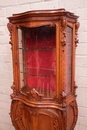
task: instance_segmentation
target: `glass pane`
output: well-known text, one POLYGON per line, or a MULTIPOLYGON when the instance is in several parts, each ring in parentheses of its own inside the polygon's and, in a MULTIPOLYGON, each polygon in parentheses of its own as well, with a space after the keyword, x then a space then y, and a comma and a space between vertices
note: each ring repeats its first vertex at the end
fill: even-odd
MULTIPOLYGON (((23 72, 23 55, 22 42, 23 41, 22 38, 22 33, 21 29, 18 29, 18 36, 19 50, 19 59, 20 65, 19 63, 20 67, 20 72, 23 72)), ((24 77, 23 73, 20 73, 20 85, 21 87, 24 86, 24 77)))
POLYGON ((72 65, 72 27, 71 29, 68 25, 67 27, 66 32, 66 92, 67 94, 71 92, 72 91, 71 84, 71 77, 72 67, 71 63, 72 65))
POLYGON ((20 73, 23 73, 24 81, 24 86, 29 88, 27 89, 32 90, 30 89, 35 88, 39 93, 44 95, 44 97, 53 97, 55 96, 56 82, 56 39, 55 34, 56 30, 55 27, 45 26, 41 26, 43 27, 31 28, 27 28, 23 29, 23 33, 24 37, 22 44, 22 49, 20 46, 19 50, 22 50, 23 56, 23 62, 24 60, 22 67, 23 65, 23 70, 20 69, 20 73))

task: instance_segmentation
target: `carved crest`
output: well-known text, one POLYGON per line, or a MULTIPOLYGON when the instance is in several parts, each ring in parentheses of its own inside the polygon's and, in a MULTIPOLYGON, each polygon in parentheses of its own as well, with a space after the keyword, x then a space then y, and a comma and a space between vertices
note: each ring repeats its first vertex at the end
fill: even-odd
POLYGON ((29 100, 34 101, 41 101, 43 96, 43 95, 38 93, 35 89, 34 87, 30 92, 27 92, 27 96, 29 100))

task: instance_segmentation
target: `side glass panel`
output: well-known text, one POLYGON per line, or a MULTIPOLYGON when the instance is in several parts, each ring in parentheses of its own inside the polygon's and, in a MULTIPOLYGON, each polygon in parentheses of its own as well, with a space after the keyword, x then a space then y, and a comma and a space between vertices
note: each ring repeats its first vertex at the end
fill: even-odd
POLYGON ((26 88, 29 90, 33 89, 33 88, 37 90, 39 93, 44 95, 44 97, 50 98, 55 96, 56 95, 55 91, 56 93, 56 27, 44 26, 40 27, 32 28, 23 28, 22 30, 22 34, 20 35, 19 41, 19 49, 20 55, 19 53, 20 69, 20 78, 21 86, 22 88, 26 88), (22 35, 23 37, 23 39, 22 39, 22 35))
POLYGON ((71 29, 68 25, 67 27, 66 32, 66 94, 69 94, 72 90, 71 83, 72 73, 71 75, 72 71, 72 31, 73 33, 72 27, 71 29))
MULTIPOLYGON (((23 43, 22 45, 23 41, 23 37, 21 36, 23 36, 22 31, 21 29, 18 29, 18 38, 19 52, 19 62, 20 72, 23 72, 24 63, 23 60, 23 43)), ((23 73, 20 73, 20 87, 22 88, 24 85, 24 77, 23 73)))

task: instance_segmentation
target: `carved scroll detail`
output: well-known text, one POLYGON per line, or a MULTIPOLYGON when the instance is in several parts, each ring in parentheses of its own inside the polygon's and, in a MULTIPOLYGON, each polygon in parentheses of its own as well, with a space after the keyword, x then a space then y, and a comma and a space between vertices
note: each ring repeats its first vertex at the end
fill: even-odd
POLYGON ((19 120, 20 124, 21 124, 21 128, 24 130, 28 130, 24 127, 22 117, 23 119, 22 114, 23 108, 23 104, 22 104, 18 106, 19 108, 18 107, 19 114, 19 118, 18 116, 19 120))
POLYGON ((13 91, 13 92, 10 96, 12 100, 16 95, 16 88, 13 82, 13 86, 12 84, 11 88, 13 91))
POLYGON ((53 122, 54 130, 58 130, 59 128, 58 121, 57 117, 54 117, 53 122))
POLYGON ((70 106, 72 107, 74 114, 74 120, 72 125, 71 130, 73 130, 76 124, 78 116, 78 109, 77 105, 76 100, 75 100, 71 102, 70 106))
MULTIPOLYGON (((12 101, 10 110, 10 114, 9 112, 11 118, 12 120, 12 117, 13 107, 14 101, 12 101)), ((13 126, 14 124, 13 119, 12 121, 11 119, 13 126)))
POLYGON ((66 94, 64 90, 62 90, 61 95, 61 103, 63 108, 67 107, 66 106, 66 94))
POLYGON ((67 115, 66 111, 63 111, 62 116, 63 114, 63 121, 64 127, 65 129, 63 130, 67 130, 67 115))
POLYGON ((10 40, 9 44, 13 45, 12 44, 12 34, 13 28, 13 24, 9 23, 8 22, 7 26, 10 33, 10 40))
MULTIPOLYGON (((60 125, 62 118, 61 112, 60 111, 56 111, 51 109, 44 109, 44 108, 42 109, 38 108, 40 109, 36 108, 32 108, 26 105, 19 101, 12 101, 11 108, 11 115, 10 113, 12 120, 12 122, 14 126, 17 130, 28 130, 31 128, 28 128, 29 126, 27 128, 24 122, 24 115, 28 114, 28 116, 26 118, 27 123, 29 122, 28 118, 30 117, 31 118, 32 116, 36 118, 38 123, 38 118, 43 115, 47 117, 49 117, 53 124, 54 130, 61 130, 62 126, 60 125), (16 112, 15 110, 16 108, 16 112)), ((32 122, 32 125, 34 125, 33 123, 35 122, 32 122)))
POLYGON ((67 22, 65 17, 62 17, 61 24, 61 33, 62 31, 61 36, 61 40, 62 46, 65 46, 66 44, 66 26, 67 22))
POLYGON ((78 87, 75 83, 74 86, 74 96, 77 97, 76 92, 76 90, 78 87))
POLYGON ((77 33, 80 25, 78 21, 75 25, 75 44, 77 47, 77 43, 79 42, 78 36, 78 33, 77 33))
POLYGON ((23 123, 22 118, 23 104, 21 102, 17 101, 12 101, 11 106, 11 110, 10 114, 12 121, 12 123, 15 128, 15 129, 20 130, 20 129, 23 130, 28 130, 24 127, 23 123))
MULTIPOLYGON (((58 115, 55 115, 57 114, 53 111, 49 109, 50 110, 42 109, 44 110, 30 108, 28 106, 28 110, 30 114, 31 115, 36 116, 40 117, 39 116, 43 114, 43 115, 48 116, 52 119, 53 123, 54 130, 59 130, 59 119, 58 115)), ((26 110, 26 109, 25 108, 25 110, 26 110)), ((59 113, 58 112, 58 114, 59 114, 59 113)))

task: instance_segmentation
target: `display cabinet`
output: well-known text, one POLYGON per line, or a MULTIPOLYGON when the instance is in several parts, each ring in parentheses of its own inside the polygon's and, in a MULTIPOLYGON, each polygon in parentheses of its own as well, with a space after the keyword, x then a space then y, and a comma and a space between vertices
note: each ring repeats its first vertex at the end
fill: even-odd
POLYGON ((13 85, 10 87, 13 89, 13 93, 11 95, 12 100, 11 105, 10 115, 12 120, 13 125, 16 130, 74 130, 78 115, 78 109, 76 101, 76 90, 77 86, 75 84, 75 49, 78 41, 77 32, 79 27, 79 23, 77 22, 78 16, 74 15, 73 13, 69 12, 64 9, 57 9, 55 10, 42 10, 30 11, 23 13, 17 14, 13 14, 13 16, 9 17, 9 22, 7 26, 10 33, 10 43, 12 47, 13 71, 13 80, 14 78, 13 85))

